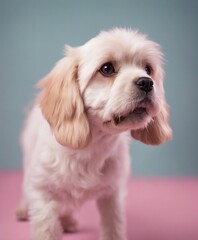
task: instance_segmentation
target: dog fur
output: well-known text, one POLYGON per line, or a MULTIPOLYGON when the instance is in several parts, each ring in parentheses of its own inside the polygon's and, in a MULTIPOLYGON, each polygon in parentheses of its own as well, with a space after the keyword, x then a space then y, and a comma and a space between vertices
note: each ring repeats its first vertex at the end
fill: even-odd
POLYGON ((73 212, 87 200, 92 198, 96 199, 101 218, 100 240, 126 240, 124 209, 125 183, 129 174, 130 164, 129 143, 131 137, 150 145, 158 145, 170 140, 172 133, 169 123, 169 112, 165 97, 163 83, 164 74, 162 65, 163 57, 160 46, 137 31, 128 29, 120 29, 116 28, 109 31, 103 32, 82 46, 74 48, 67 46, 65 56, 59 61, 48 75, 37 84, 42 91, 37 98, 33 107, 27 118, 21 140, 22 144, 24 160, 24 197, 17 211, 18 219, 30 219, 32 240, 59 240, 63 231, 74 231, 76 227, 76 221, 73 217, 73 212), (153 85, 148 92, 142 90, 136 85, 139 78, 149 78, 153 85))

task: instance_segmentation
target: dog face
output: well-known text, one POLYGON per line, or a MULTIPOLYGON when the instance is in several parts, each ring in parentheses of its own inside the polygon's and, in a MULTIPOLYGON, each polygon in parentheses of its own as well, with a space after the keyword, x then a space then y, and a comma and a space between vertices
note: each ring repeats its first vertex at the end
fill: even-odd
POLYGON ((147 144, 152 144, 156 145, 164 142, 171 138, 171 130, 168 123, 169 117, 167 105, 165 100, 163 83, 162 55, 159 45, 149 40, 143 35, 136 31, 121 29, 115 29, 108 32, 103 32, 82 46, 77 48, 67 48, 66 57, 59 62, 48 76, 43 79, 39 84, 43 89, 39 102, 43 114, 49 123, 58 142, 63 145, 78 148, 86 146, 91 138, 91 133, 90 126, 93 122, 98 125, 102 131, 109 133, 121 133, 119 132, 130 130, 133 137, 147 144))

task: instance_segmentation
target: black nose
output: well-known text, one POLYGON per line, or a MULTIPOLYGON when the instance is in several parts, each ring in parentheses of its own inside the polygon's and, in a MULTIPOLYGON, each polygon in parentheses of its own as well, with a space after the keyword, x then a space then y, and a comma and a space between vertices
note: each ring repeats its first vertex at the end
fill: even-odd
POLYGON ((138 79, 136 83, 139 89, 143 90, 141 91, 150 92, 153 88, 153 82, 151 78, 146 77, 142 77, 138 79))

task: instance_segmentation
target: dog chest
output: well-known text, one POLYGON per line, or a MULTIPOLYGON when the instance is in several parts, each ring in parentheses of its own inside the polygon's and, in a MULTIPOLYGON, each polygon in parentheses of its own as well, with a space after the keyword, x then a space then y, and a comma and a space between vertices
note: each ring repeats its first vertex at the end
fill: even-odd
POLYGON ((114 161, 110 159, 107 159, 96 162, 94 161, 76 162, 78 161, 69 160, 65 161, 65 166, 60 167, 59 171, 56 170, 56 178, 60 180, 56 181, 53 181, 52 185, 56 195, 59 195, 60 198, 65 201, 76 202, 81 202, 87 199, 100 197, 100 195, 109 194, 114 187, 115 175, 116 165, 114 161))

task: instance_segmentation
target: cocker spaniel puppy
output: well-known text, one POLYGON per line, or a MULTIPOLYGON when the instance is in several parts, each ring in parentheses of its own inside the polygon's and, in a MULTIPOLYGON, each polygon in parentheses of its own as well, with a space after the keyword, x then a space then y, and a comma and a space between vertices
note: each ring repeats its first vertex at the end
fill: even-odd
POLYGON ((22 136, 22 142, 24 158, 24 197, 17 211, 18 219, 30 218, 32 240, 59 240, 63 231, 74 231, 77 223, 73 217, 73 211, 89 199, 96 199, 101 218, 101 225, 100 240, 126 240, 124 209, 125 182, 128 175, 130 158, 129 151, 129 144, 130 136, 146 144, 157 145, 165 142, 171 138, 172 133, 169 123, 169 115, 168 108, 165 98, 163 84, 162 54, 159 45, 137 31, 122 29, 115 29, 101 33, 82 46, 74 48, 67 46, 65 56, 56 65, 49 74, 37 84, 42 90, 35 103, 27 119, 22 136))

